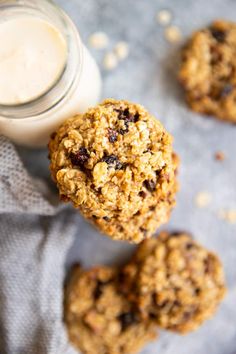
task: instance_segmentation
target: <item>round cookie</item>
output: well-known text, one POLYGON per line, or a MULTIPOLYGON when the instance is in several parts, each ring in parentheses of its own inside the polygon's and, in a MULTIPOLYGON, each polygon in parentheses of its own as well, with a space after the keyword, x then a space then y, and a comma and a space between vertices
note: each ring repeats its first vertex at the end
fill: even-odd
POLYGON ((93 268, 87 271, 83 270, 76 266, 72 271, 65 293, 65 306, 64 317, 70 341, 83 353, 88 354, 129 354, 138 352, 148 341, 153 340, 156 336, 156 326, 150 321, 141 322, 138 314, 133 311, 132 306, 124 296, 118 292, 117 286, 118 274, 114 268, 102 267, 93 268))
POLYGON ((188 234, 182 233, 170 234, 163 232, 156 238, 143 241, 138 248, 131 263, 123 268, 123 284, 120 288, 126 296, 137 305, 144 318, 150 318, 155 321, 161 328, 167 329, 181 333, 185 333, 197 329, 202 323, 213 315, 217 307, 224 296, 226 291, 222 266, 217 256, 204 248, 192 240, 188 234))
POLYGON ((167 221, 172 208, 175 204, 175 196, 177 188, 176 173, 179 158, 173 153, 172 144, 172 137, 166 132, 161 123, 148 113, 142 106, 124 101, 110 99, 91 109, 86 114, 76 116, 66 121, 52 137, 49 144, 49 148, 51 163, 50 167, 52 175, 57 184, 62 199, 66 201, 72 201, 75 207, 79 209, 84 216, 95 224, 105 233, 117 240, 124 240, 137 243, 153 234, 159 225, 167 221))
POLYGON ((182 57, 182 64, 179 76, 182 84, 186 92, 186 98, 189 105, 194 111, 209 115, 214 115, 222 120, 236 123, 236 63, 235 59, 236 53, 236 23, 219 20, 212 23, 209 27, 196 32, 189 41, 183 50, 182 57))

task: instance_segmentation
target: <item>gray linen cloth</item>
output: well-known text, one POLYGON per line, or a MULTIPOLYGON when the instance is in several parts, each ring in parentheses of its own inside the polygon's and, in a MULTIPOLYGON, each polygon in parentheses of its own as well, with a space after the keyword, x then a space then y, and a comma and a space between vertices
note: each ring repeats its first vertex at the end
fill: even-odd
POLYGON ((66 254, 72 242, 77 227, 74 213, 66 208, 54 206, 43 196, 38 185, 29 175, 25 169, 13 145, 5 138, 0 136, 0 354, 49 354, 58 354, 62 353, 71 354, 75 353, 74 349, 69 346, 62 320, 63 312, 63 292, 64 266, 66 254))

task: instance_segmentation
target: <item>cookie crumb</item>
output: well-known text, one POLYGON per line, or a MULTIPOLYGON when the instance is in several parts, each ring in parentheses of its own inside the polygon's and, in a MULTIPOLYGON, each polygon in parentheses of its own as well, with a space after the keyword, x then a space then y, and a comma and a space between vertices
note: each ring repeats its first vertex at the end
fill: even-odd
POLYGON ((235 224, 236 222, 236 209, 230 209, 226 210, 222 209, 218 211, 218 217, 223 220, 231 224, 235 224))
POLYGON ((118 60, 116 55, 112 52, 109 52, 105 54, 103 61, 103 65, 106 70, 111 70, 116 68, 118 64, 118 60))
POLYGON ((221 151, 217 151, 215 154, 215 160, 220 161, 224 161, 225 159, 225 154, 221 151))
POLYGON ((161 10, 157 13, 156 18, 157 22, 161 25, 164 26, 169 25, 172 19, 172 15, 170 11, 165 9, 161 10))
POLYGON ((109 43, 109 39, 106 33, 102 32, 94 32, 89 38, 89 42, 90 46, 96 49, 103 49, 107 47, 109 43))
POLYGON ((212 198, 210 194, 207 192, 200 192, 196 195, 195 202, 196 206, 200 208, 202 208, 207 207, 210 203, 212 198))
POLYGON ((129 47, 128 43, 124 41, 121 41, 117 43, 114 49, 116 55, 119 60, 123 60, 127 58, 129 54, 129 47))
POLYGON ((172 43, 176 43, 180 41, 182 37, 182 34, 179 28, 180 27, 174 26, 168 26, 165 30, 165 37, 168 42, 172 43))

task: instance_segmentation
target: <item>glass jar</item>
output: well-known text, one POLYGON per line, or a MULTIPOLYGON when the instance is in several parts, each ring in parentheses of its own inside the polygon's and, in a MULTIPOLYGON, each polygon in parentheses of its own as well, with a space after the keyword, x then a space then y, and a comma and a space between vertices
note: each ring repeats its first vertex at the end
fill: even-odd
POLYGON ((99 99, 101 91, 101 79, 99 70, 94 60, 86 48, 81 41, 79 34, 75 26, 68 16, 58 7, 49 0, 3 0, 0 4, 0 26, 5 21, 17 18, 17 16, 33 16, 46 21, 59 31, 65 40, 67 45, 67 57, 65 66, 62 71, 59 78, 55 78, 55 82, 50 87, 39 96, 30 101, 8 105, 4 104, 0 104, 0 134, 7 136, 13 141, 18 144, 31 147, 41 147, 46 145, 50 135, 65 119, 78 113, 82 113, 87 110, 90 106, 96 105, 99 99))

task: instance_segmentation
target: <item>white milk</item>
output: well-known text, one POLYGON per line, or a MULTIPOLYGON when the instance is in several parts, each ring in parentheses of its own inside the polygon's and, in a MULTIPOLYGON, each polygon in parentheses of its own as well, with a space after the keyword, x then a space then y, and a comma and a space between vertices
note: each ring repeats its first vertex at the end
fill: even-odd
POLYGON ((99 101, 101 86, 100 72, 93 58, 81 42, 78 32, 68 17, 63 13, 64 19, 70 29, 68 43, 66 37, 52 22, 34 15, 22 14, 7 17, 6 21, 0 22, 0 133, 8 137, 17 144, 33 147, 46 146, 50 135, 65 119, 78 113, 82 113, 99 101))
POLYGON ((9 105, 13 105, 25 103, 37 98, 50 89, 59 78, 66 64, 67 56, 67 44, 64 38, 58 30, 58 29, 46 21, 36 17, 23 15, 16 18, 5 21, 0 26, 0 104, 9 105))

